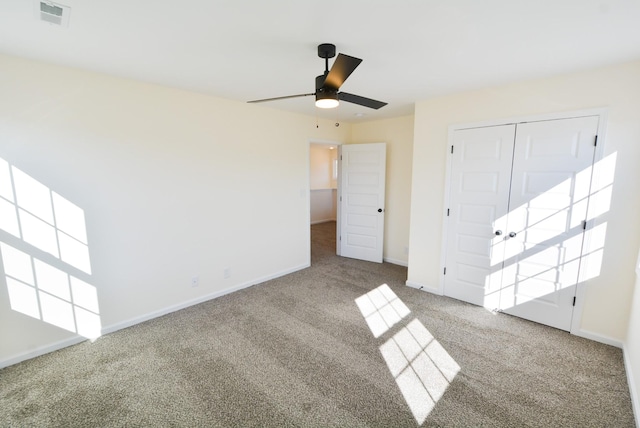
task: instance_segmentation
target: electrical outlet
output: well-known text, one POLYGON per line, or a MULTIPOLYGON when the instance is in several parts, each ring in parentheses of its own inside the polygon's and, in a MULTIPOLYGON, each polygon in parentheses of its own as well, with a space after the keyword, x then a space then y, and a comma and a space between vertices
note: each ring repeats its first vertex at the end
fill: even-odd
POLYGON ((231 276, 231 271, 228 267, 223 270, 223 275, 224 279, 229 279, 231 276))
POLYGON ((199 285, 199 276, 193 276, 191 280, 191 286, 194 287, 198 287, 199 285))

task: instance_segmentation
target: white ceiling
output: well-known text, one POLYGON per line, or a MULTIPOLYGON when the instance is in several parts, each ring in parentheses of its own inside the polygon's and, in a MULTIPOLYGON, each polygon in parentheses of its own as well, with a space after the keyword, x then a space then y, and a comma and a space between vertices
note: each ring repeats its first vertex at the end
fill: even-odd
POLYGON ((411 114, 415 101, 449 93, 586 69, 640 58, 640 0, 323 0, 184 0, 171 2, 164 0, 56 0, 71 8, 69 28, 63 28, 40 21, 37 12, 40 2, 32 0, 0 0, 0 53, 8 54, 191 90, 240 101, 314 92, 314 77, 324 71, 324 61, 317 56, 318 43, 334 43, 338 51, 364 60, 341 88, 347 92, 388 102, 387 106, 377 111, 343 102, 338 109, 327 111, 314 108, 313 97, 258 104, 265 108, 276 108, 350 122, 411 114), (360 111, 365 117, 354 117, 360 111))

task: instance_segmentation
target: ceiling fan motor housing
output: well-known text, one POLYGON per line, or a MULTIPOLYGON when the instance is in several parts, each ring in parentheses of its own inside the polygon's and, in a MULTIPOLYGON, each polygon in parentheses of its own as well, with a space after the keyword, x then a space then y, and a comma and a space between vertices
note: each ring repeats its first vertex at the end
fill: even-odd
MULTIPOLYGON (((325 80, 327 75, 323 74, 316 77, 315 82, 315 88, 316 92, 328 92, 334 89, 334 88, 329 87, 325 87, 325 80)), ((337 89, 334 90, 337 91, 337 89)))
POLYGON ((316 101, 320 99, 333 99, 338 100, 338 89, 326 86, 325 85, 326 74, 320 75, 316 77, 315 85, 315 89, 316 101))

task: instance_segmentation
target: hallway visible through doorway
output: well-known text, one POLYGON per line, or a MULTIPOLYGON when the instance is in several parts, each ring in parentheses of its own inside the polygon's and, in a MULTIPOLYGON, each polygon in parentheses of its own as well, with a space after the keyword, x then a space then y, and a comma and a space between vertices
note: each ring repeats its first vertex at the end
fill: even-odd
POLYGON ((311 225, 311 263, 314 264, 332 257, 338 257, 336 254, 336 224, 335 220, 311 225))

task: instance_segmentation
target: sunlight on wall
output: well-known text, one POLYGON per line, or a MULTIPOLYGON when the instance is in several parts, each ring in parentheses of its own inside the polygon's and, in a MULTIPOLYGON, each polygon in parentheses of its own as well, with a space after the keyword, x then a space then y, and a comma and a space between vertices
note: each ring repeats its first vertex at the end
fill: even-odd
POLYGON ((83 210, 15 167, 10 168, 7 162, 0 159, 0 179, 5 183, 0 189, 0 196, 4 198, 3 203, 1 228, 15 236, 36 247, 89 274, 91 270, 83 210), (11 185, 12 181, 15 192, 15 200, 11 185))
MULTIPOLYGON (((91 275, 91 268, 84 214, 83 210, 25 173, 0 158, 0 229, 30 245, 57 258, 63 262, 91 275)), ((96 288, 74 276, 4 242, 0 242, 0 248, 11 308, 13 310, 91 339, 100 337, 101 329, 96 288)))
POLYGON ((598 276, 600 272, 604 250, 607 225, 606 221, 585 231, 583 222, 595 219, 609 211, 616 163, 616 152, 562 182, 495 221, 494 230, 515 231, 516 237, 496 236, 492 239, 491 255, 492 273, 486 277, 484 306, 488 309, 505 309, 537 299, 548 297, 550 302, 557 291, 598 276))
MULTIPOLYGON (((380 351, 405 400, 418 424, 422 424, 426 419, 461 368, 418 319, 413 319, 379 347, 380 351)), ((411 312, 386 283, 359 297, 355 301, 376 339, 384 334, 411 312)))

